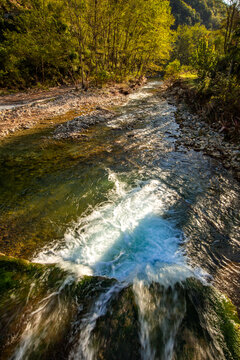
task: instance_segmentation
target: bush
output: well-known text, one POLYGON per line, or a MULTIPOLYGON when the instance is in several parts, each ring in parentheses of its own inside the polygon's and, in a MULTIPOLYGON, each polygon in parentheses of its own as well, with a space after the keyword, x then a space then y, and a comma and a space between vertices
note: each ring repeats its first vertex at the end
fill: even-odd
POLYGON ((181 65, 179 60, 177 59, 173 60, 175 61, 170 62, 167 66, 165 70, 165 75, 164 77, 168 79, 175 79, 179 74, 181 70, 181 65))

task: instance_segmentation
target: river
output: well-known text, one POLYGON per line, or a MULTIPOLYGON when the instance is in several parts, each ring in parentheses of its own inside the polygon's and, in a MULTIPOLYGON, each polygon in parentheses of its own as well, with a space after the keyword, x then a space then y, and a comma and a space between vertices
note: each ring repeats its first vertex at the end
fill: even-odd
MULTIPOLYGON (((159 81, 152 81, 130 96, 126 104, 116 109, 116 115, 106 123, 93 126, 84 132, 81 140, 52 140, 52 129, 28 130, 3 141, 0 149, 1 175, 1 249, 8 254, 29 259, 47 269, 29 281, 27 273, 21 284, 21 290, 26 284, 25 297, 29 299, 29 306, 20 306, 22 299, 13 298, 14 308, 6 309, 6 314, 14 314, 6 324, 10 334, 2 348, 2 359, 124 359, 239 359, 239 339, 235 339, 239 324, 228 295, 239 310, 239 223, 240 186, 218 161, 175 143, 180 130, 175 120, 176 107, 158 95, 159 81), (31 300, 32 292, 39 287, 43 291, 31 300)), ((4 313, 4 307, 0 308, 0 315, 4 313)))

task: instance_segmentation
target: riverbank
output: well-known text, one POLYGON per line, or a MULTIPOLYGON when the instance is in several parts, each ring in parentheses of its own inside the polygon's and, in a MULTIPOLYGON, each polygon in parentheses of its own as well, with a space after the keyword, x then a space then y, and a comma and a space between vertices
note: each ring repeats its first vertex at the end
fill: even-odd
POLYGON ((0 316, 5 335, 0 339, 0 351, 3 359, 16 358, 87 358, 91 352, 95 358, 112 359, 113 352, 119 358, 128 353, 130 360, 143 358, 149 348, 159 358, 187 358, 190 353, 196 358, 200 352, 205 359, 239 359, 239 322, 234 305, 239 307, 238 296, 239 246, 239 218, 240 186, 216 160, 177 143, 181 132, 176 120, 176 108, 174 97, 163 98, 160 91, 165 89, 162 81, 151 81, 126 98, 125 103, 113 112, 108 109, 96 109, 98 121, 101 117, 105 122, 85 128, 91 122, 95 123, 95 112, 74 119, 73 114, 60 125, 55 118, 53 126, 38 127, 18 132, 2 141, 0 149, 1 181, 0 249, 9 258, 0 257, 1 282, 3 294, 0 298, 0 316), (30 263, 23 262, 18 258, 29 259, 30 263), (172 344, 169 352, 165 344, 172 344), (145 337, 145 328, 150 337, 145 337), (126 348, 121 348, 125 340, 126 348))
MULTIPOLYGON (((31 91, 27 93, 18 93, 10 95, 5 95, 0 97, 0 139, 12 134, 17 131, 32 128, 38 126, 45 126, 63 124, 56 128, 54 135, 55 139, 65 138, 67 137, 74 138, 78 137, 81 130, 91 125, 101 122, 114 116, 114 107, 118 106, 126 102, 127 95, 142 85, 144 81, 140 81, 130 84, 116 84, 99 89, 93 88, 88 91, 81 90, 77 90, 73 87, 69 87, 53 88, 47 91, 31 91)), ((216 124, 209 121, 199 103, 199 111, 191 109, 189 95, 189 89, 186 85, 186 82, 177 80, 173 82, 164 82, 159 89, 160 96, 177 107, 175 118, 181 129, 180 135, 176 141, 177 146, 183 145, 210 156, 221 161, 224 167, 230 171, 236 179, 240 180, 240 149, 239 142, 231 140, 216 124)), ((197 102, 194 107, 198 108, 197 102)))
MULTIPOLYGON (((177 140, 177 145, 183 145, 187 147, 192 148, 196 151, 202 151, 204 155, 208 155, 221 161, 224 167, 229 170, 236 179, 240 180, 240 147, 239 140, 234 141, 226 135, 226 133, 221 129, 217 123, 211 122, 204 112, 203 113, 201 105, 199 102, 199 111, 193 110, 189 104, 189 89, 186 85, 186 82, 177 80, 173 82, 165 82, 160 90, 162 96, 172 103, 177 106, 176 117, 176 121, 179 125, 181 129, 181 132, 177 140)), ((197 99, 195 99, 194 109, 198 107, 197 99)))
POLYGON ((68 87, 54 88, 47 91, 31 91, 27 93, 18 93, 10 95, 5 95, 0 97, 0 139, 19 130, 28 129, 41 124, 51 124, 55 122, 54 119, 69 113, 71 118, 92 112, 104 108, 111 109, 124 103, 127 95, 144 83, 141 81, 130 84, 113 84, 100 89, 98 88, 92 88, 87 91, 81 90, 76 90, 73 86, 68 87))

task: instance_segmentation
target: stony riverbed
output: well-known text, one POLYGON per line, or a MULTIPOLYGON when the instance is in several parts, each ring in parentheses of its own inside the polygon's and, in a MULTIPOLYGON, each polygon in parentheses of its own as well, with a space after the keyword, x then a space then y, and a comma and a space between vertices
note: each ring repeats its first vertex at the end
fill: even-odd
MULTIPOLYGON (((153 80, 127 97, 125 104, 113 110, 102 106, 79 116, 73 113, 51 126, 23 130, 3 139, 0 148, 1 183, 0 202, 0 250, 11 257, 0 256, 0 331, 0 350, 3 359, 93 359, 118 360, 124 356, 128 359, 187 359, 191 356, 200 359, 239 360, 239 320, 237 314, 240 310, 239 297, 239 224, 239 184, 219 161, 184 144, 183 118, 192 116, 187 108, 182 109, 172 96, 162 97, 163 83, 153 80), (19 258, 31 260, 26 263, 19 258)), ((200 129, 201 120, 196 118, 196 125, 200 129)))
MULTIPOLYGON (((138 83, 131 86, 123 85, 117 85, 111 86, 101 89, 91 89, 87 92, 74 89, 73 87, 62 89, 55 88, 49 91, 34 93, 3 96, 0 99, 0 137, 4 137, 13 133, 19 130, 27 129, 41 125, 45 126, 56 125, 56 129, 53 134, 54 139, 58 139, 70 138, 75 139, 81 137, 84 130, 98 123, 104 123, 114 116, 114 107, 127 101, 128 94, 142 83, 138 83), (58 122, 64 123, 58 126, 58 122), (74 117, 74 113, 79 116, 74 117)), ((179 95, 182 90, 178 87, 173 88, 163 83, 159 89, 159 96, 164 98, 177 107, 176 116, 176 120, 180 127, 181 131, 176 142, 179 146, 182 144, 197 151, 201 151, 206 154, 221 161, 224 167, 230 171, 239 181, 240 177, 240 145, 226 140, 226 136, 215 129, 203 118, 197 114, 191 112, 183 100, 179 101, 179 95)))
POLYGON ((82 90, 71 87, 59 88, 54 88, 47 91, 30 92, 25 94, 23 93, 1 96, 0 99, 0 139, 12 134, 17 131, 32 128, 42 124, 46 126, 56 123, 56 118, 60 123, 59 118, 65 116, 68 120, 71 115, 73 119, 73 112, 77 116, 95 111, 100 107, 112 108, 126 102, 127 95, 142 84, 144 80, 131 84, 117 84, 98 89, 99 88, 90 88, 87 92, 82 90))
POLYGON ((238 142, 229 141, 226 137, 226 134, 222 133, 214 128, 207 120, 207 119, 200 115, 192 112, 183 99, 182 94, 183 90, 179 86, 173 87, 168 83, 168 87, 164 86, 160 91, 162 96, 177 107, 176 116, 176 122, 179 124, 181 131, 176 143, 180 146, 182 144, 197 151, 202 151, 202 153, 210 156, 221 161, 224 167, 230 171, 239 181, 240 179, 240 138, 238 142))

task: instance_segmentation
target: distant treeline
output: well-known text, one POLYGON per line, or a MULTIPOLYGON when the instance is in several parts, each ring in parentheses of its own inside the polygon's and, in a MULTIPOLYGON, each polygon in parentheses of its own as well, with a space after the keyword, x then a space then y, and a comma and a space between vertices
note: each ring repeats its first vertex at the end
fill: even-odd
POLYGON ((100 84, 110 80, 120 81, 132 77, 139 77, 149 71, 159 70, 169 57, 173 40, 173 31, 171 30, 174 20, 168 0, 43 0, 1 0, 0 19, 0 87, 7 88, 23 88, 35 86, 39 84, 53 85, 66 83, 70 81, 76 83, 81 82, 83 87, 87 87, 89 82, 100 84))
POLYGON ((205 25, 209 29, 215 29, 219 27, 221 23, 222 19, 225 15, 226 11, 226 4, 221 0, 170 0, 170 3, 175 20, 174 28, 176 29, 179 25, 185 25, 192 26, 198 23, 205 25))

